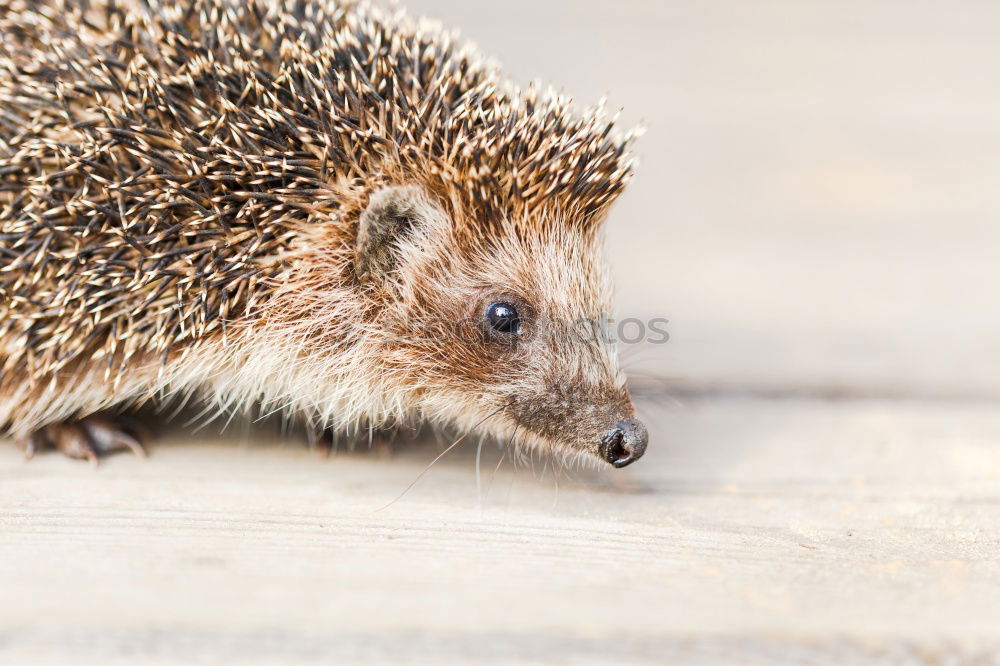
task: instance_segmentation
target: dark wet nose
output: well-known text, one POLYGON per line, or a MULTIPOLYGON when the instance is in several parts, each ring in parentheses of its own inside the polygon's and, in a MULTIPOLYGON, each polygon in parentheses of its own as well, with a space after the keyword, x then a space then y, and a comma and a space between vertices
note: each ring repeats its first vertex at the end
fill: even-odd
POLYGON ((612 465, 617 468, 622 468, 639 459, 645 452, 648 441, 648 433, 644 425, 636 419, 630 418, 619 422, 606 434, 602 441, 600 449, 601 456, 612 465))

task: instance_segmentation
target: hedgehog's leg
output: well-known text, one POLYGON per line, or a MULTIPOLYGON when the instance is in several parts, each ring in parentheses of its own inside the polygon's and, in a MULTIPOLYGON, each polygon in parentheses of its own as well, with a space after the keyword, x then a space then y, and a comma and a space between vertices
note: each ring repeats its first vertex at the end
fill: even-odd
POLYGON ((146 452, 138 436, 134 431, 128 430, 118 424, 101 417, 91 416, 78 421, 56 423, 45 426, 20 442, 21 447, 27 457, 31 458, 38 452, 51 446, 70 458, 87 460, 96 465, 99 458, 119 451, 128 450, 141 457, 146 457, 146 452))
POLYGON ((326 457, 330 456, 333 449, 333 438, 331 433, 328 429, 324 429, 307 422, 305 429, 305 433, 310 450, 317 450, 326 457))

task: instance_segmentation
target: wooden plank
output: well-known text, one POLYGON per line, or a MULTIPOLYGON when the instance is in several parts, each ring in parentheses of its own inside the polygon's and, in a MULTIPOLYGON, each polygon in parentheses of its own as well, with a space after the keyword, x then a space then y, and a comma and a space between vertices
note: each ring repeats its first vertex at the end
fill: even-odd
POLYGON ((657 436, 646 458, 627 470, 562 474, 504 464, 492 479, 500 454, 490 446, 483 450, 481 488, 477 494, 474 442, 442 460, 401 499, 386 507, 437 453, 434 444, 406 446, 386 460, 366 451, 323 459, 296 443, 176 438, 159 443, 147 462, 119 455, 97 470, 49 454, 26 464, 11 445, 0 450, 0 663, 248 663, 393 662, 663 663, 668 657, 698 663, 800 663, 811 658, 870 663, 930 663, 950 653, 978 659, 999 645, 1000 563, 995 527, 1000 520, 1000 414, 990 406, 897 403, 719 400, 648 412, 657 436))

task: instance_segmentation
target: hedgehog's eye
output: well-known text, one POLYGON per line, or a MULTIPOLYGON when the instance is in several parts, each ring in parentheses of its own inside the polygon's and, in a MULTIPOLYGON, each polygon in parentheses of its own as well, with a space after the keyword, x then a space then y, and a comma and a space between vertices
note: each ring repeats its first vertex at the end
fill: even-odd
POLYGON ((509 335, 515 335, 520 333, 521 327, 520 317, 516 308, 508 302, 496 302, 489 305, 486 310, 486 320, 488 325, 496 332, 509 335))

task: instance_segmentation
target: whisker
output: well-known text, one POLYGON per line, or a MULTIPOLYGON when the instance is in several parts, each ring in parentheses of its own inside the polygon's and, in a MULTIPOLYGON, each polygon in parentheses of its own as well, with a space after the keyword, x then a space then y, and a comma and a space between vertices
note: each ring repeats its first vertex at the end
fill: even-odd
POLYGON ((481 454, 485 437, 480 436, 477 448, 475 466, 476 472, 475 476, 476 478, 477 502, 480 508, 482 508, 481 479, 481 472, 480 468, 481 454))
POLYGON ((508 486, 505 502, 505 511, 509 512, 512 495, 513 486, 516 480, 517 480, 518 468, 517 464, 514 464, 513 467, 514 475, 512 473, 510 482, 508 486))
POLYGON ((483 501, 488 501, 496 475, 506 458, 508 452, 506 448, 502 455, 492 473, 489 486, 487 487, 486 496, 483 501))
POLYGON ((400 499, 415 486, 418 481, 443 457, 461 443, 472 432, 478 428, 489 419, 501 412, 505 408, 501 407, 489 414, 469 430, 462 435, 429 463, 405 489, 394 499, 374 512, 379 512, 389 507, 400 499))
POLYGON ((494 483, 496 475, 510 451, 520 425, 516 424, 510 439, 506 444, 504 448, 503 453, 494 470, 491 476, 489 485, 486 492, 486 498, 484 498, 484 502, 488 499, 494 483))

